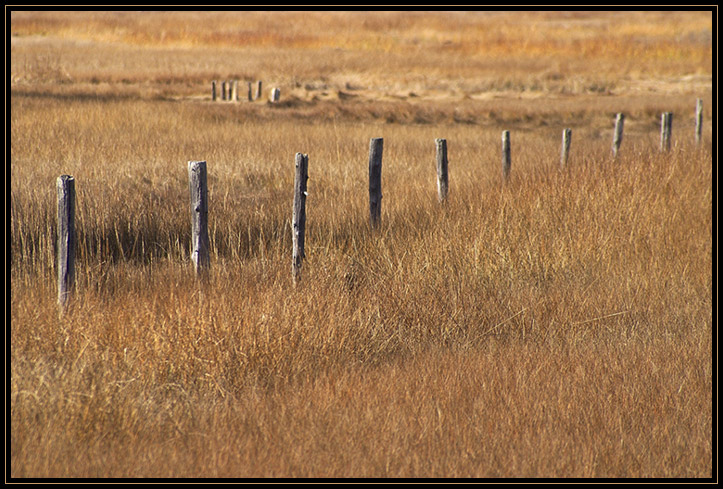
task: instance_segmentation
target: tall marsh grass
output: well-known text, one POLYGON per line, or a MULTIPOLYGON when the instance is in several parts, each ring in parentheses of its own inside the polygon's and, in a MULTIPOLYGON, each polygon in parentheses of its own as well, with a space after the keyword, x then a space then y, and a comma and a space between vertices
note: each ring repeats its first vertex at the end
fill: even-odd
MULTIPOLYGON (((616 107, 591 98, 496 102, 497 108, 470 101, 471 121, 455 120, 447 103, 388 102, 386 114, 361 103, 252 108, 140 96, 117 98, 79 96, 73 84, 54 88, 67 96, 40 96, 25 86, 11 98, 10 219, 10 476, 26 477, 711 477, 713 468, 712 157, 709 128, 702 146, 693 145, 692 115, 695 96, 613 98, 616 107), (54 278, 55 179, 64 172, 76 177, 78 246, 76 291, 66 315, 58 316, 54 278), (190 229, 186 162, 208 161, 211 280, 204 286, 196 282, 189 257, 190 229), (294 288, 291 273, 291 218, 295 152, 309 154, 306 251, 301 283, 294 288), (374 233, 368 228, 368 144, 371 137, 384 137, 382 224, 374 233), (450 191, 445 206, 437 203, 434 138, 448 140, 450 191), (672 151, 659 153, 656 115, 670 107, 676 111, 672 151), (616 111, 631 113, 618 160, 611 159, 612 123, 616 111), (575 119, 569 168, 559 169, 560 135, 570 115, 575 119), (500 133, 512 131, 511 181, 502 183, 500 133)), ((17 19, 18 34, 47 29, 58 35, 84 38, 74 23, 23 13, 17 19)), ((394 16, 397 28, 432 36, 418 25, 438 22, 420 14, 406 21, 394 16)), ((393 20, 381 15, 351 38, 358 39, 393 20)), ((329 31, 358 18, 329 14, 329 31)), ((141 35, 120 29, 118 43, 141 35)))

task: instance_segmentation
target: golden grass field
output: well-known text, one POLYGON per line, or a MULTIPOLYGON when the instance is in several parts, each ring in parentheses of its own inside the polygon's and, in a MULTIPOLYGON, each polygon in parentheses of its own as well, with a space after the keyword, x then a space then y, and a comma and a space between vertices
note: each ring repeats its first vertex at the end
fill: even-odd
POLYGON ((712 153, 712 12, 5 12, 10 20, 10 282, 9 364, 10 455, 5 478, 208 477, 241 478, 713 478, 712 153), (69 310, 59 315, 55 272, 56 180, 63 173, 76 178, 77 280, 69 310), (205 159, 209 174, 210 281, 197 283, 189 256, 190 230, 187 163, 205 159), (309 154, 306 251, 301 283, 294 287, 290 273, 294 156, 298 152, 309 154), (382 229, 370 230, 368 208, 368 150, 372 137, 384 137, 382 229), (434 138, 448 140, 450 193, 444 206, 436 200, 434 138), (211 80, 240 79, 241 102, 211 102, 211 80), (513 172, 507 184, 501 179, 501 131, 511 131, 513 172), (659 150, 660 113, 674 112, 672 150, 659 150), (627 115, 620 155, 612 159, 613 120, 618 111, 627 115), (705 101, 703 144, 694 142, 694 112, 697 98, 705 101), (561 133, 572 127, 571 163, 559 168, 561 133), (264 81, 264 100, 245 101, 246 82, 264 81), (281 87, 281 102, 266 103, 270 88, 281 87))

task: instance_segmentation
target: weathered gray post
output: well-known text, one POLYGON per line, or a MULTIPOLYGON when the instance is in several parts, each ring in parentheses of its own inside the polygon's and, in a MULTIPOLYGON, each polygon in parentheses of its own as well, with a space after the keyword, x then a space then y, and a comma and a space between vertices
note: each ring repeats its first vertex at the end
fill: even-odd
POLYGON ((372 229, 376 228, 380 225, 382 192, 381 187, 382 156, 383 152, 383 138, 372 138, 370 141, 369 164, 369 194, 370 220, 372 229))
POLYGON ((252 83, 250 82, 248 82, 248 99, 249 101, 253 101, 254 100, 252 87, 252 83))
POLYGON ((702 141, 703 112, 703 99, 697 99, 696 106, 696 117, 695 138, 696 144, 700 144, 702 141))
POLYGON ((617 157, 622 140, 623 136, 623 129, 625 117, 623 113, 617 113, 616 116, 614 133, 613 142, 613 156, 617 157))
POLYGON ((305 204, 307 193, 308 167, 308 155, 300 153, 296 153, 295 158, 295 169, 294 194, 292 224, 292 276, 295 285, 300 281, 302 261, 305 256, 304 250, 305 238, 305 229, 306 217, 305 204))
POLYGON ((672 121, 673 115, 671 112, 664 112, 661 116, 661 137, 660 148, 662 152, 670 151, 671 143, 672 121))
POLYGON ((210 267, 210 257, 209 252, 210 248, 208 230, 208 203, 207 180, 207 170, 205 161, 188 161, 190 199, 192 232, 191 243, 192 248, 191 255, 197 277, 201 278, 206 276, 206 273, 210 267))
POLYGON ((62 312, 66 307, 74 285, 75 273, 75 248, 76 244, 75 221, 75 193, 74 178, 69 175, 62 175, 57 180, 57 212, 58 230, 57 253, 58 283, 58 303, 62 312))
POLYGON ((217 101, 217 91, 216 80, 212 81, 212 99, 213 101, 217 101))
POLYGON ((227 98, 227 82, 225 81, 223 81, 221 85, 221 97, 222 101, 225 101, 227 98))
POLYGON ((572 132, 570 128, 563 129, 562 138, 561 160, 560 162, 561 168, 566 168, 569 158, 569 153, 571 141, 571 132, 572 132))
POLYGON ((445 202, 448 192, 448 168, 447 145, 446 139, 435 139, 436 151, 437 182, 438 196, 439 202, 445 202))
POLYGON ((511 166, 510 134, 510 130, 506 130, 502 132, 502 167, 504 180, 507 181, 509 177, 511 166))
POLYGON ((278 102, 280 98, 280 89, 278 88, 273 88, 271 92, 271 102, 274 103, 278 102))
POLYGON ((258 81, 257 84, 257 86, 256 99, 260 99, 262 96, 262 81, 258 81))

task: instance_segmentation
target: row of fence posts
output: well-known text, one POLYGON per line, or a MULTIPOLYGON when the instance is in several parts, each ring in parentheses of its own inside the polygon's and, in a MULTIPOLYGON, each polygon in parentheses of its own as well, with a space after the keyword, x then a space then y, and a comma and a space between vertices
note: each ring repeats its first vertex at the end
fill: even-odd
MULTIPOLYGON (((239 80, 231 80, 229 81, 222 81, 220 85, 220 99, 223 101, 228 101, 235 102, 240 101, 241 97, 238 89, 239 85, 239 80)), ((262 96, 262 81, 257 81, 255 94, 253 89, 254 87, 252 82, 248 82, 248 101, 254 101, 260 99, 262 96)), ((272 88, 270 92, 269 100, 273 103, 279 102, 280 98, 280 88, 272 88)), ((217 93, 218 84, 215 79, 212 83, 212 101, 218 101, 219 97, 217 93)))
MULTIPOLYGON (((57 180, 57 212, 58 234, 57 249, 58 301, 62 313, 66 306, 74 285, 76 236, 75 227, 75 178, 69 175, 62 175, 57 180)), ((208 207, 207 170, 205 161, 188 161, 188 167, 192 231, 191 236, 191 257, 196 275, 200 279, 207 277, 210 267, 210 243, 208 231, 208 207)), ((292 276, 294 284, 300 282, 302 264, 304 257, 308 168, 308 154, 296 153, 292 223, 292 276)), ((382 191, 381 185, 383 138, 371 138, 369 152, 369 208, 371 229, 380 228, 382 191)), ((443 204, 447 198, 449 188, 447 146, 447 139, 435 139, 438 201, 443 204)), ((510 131, 502 131, 502 180, 508 180, 511 168, 510 131)), ((661 115, 661 151, 669 151, 672 127, 672 113, 666 112, 661 115)), ((616 114, 612 148, 614 157, 618 155, 623 133, 624 113, 616 114)), ((566 167, 568 163, 572 131, 566 127, 562 132, 561 167, 566 167)), ((702 141, 703 108, 702 100, 698 99, 696 107, 695 142, 699 145, 702 141)))

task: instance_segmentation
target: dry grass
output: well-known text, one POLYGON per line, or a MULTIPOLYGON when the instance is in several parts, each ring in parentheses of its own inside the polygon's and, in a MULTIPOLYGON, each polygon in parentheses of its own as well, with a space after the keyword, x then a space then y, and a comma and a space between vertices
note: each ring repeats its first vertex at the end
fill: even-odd
POLYGON ((710 122, 701 147, 692 142, 692 111, 699 96, 711 111, 709 13, 590 13, 566 17, 549 13, 470 15, 310 13, 227 15, 204 13, 193 23, 189 13, 13 13, 11 126, 10 475, 17 477, 712 477, 712 163, 710 122), (70 311, 58 317, 54 279, 54 181, 62 172, 76 176, 78 197, 78 284, 70 311), (212 276, 205 289, 195 282, 190 265, 186 161, 208 161, 212 276), (290 222, 294 153, 310 154, 306 258, 299 287, 292 286, 290 222), (211 76, 275 80, 286 89, 281 105, 208 103, 207 88, 211 76), (368 230, 367 155, 370 137, 384 137, 382 230, 368 230), (451 197, 444 207, 436 203, 433 138, 448 138, 451 197), (675 111, 673 151, 659 154, 656 127, 662 110, 675 111), (512 181, 502 186, 499 149, 501 129, 512 130, 512 181), (620 159, 611 160, 612 119, 618 110, 629 114, 620 159), (561 128, 574 127, 571 167, 559 171, 561 128), (218 51, 247 56, 221 65, 218 51), (519 45, 519 26, 529 26, 528 44, 519 45), (492 74, 502 66, 509 66, 500 82, 492 74), (445 53, 426 57, 429 46, 445 53))

